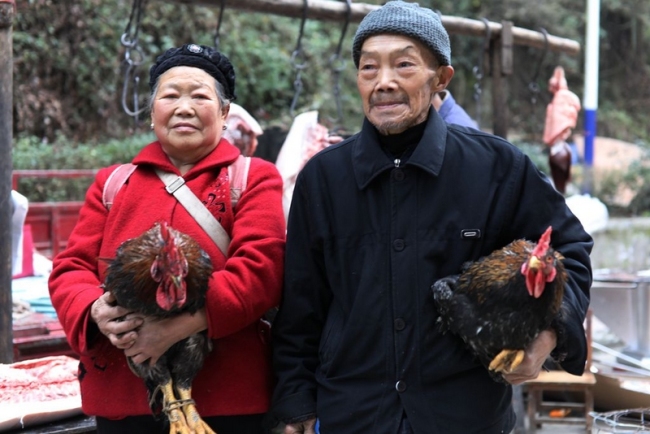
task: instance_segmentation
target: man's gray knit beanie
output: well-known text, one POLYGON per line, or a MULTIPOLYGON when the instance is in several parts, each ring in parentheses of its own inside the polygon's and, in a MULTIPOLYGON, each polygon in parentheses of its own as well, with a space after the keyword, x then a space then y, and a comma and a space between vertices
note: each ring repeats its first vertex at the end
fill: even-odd
POLYGON ((369 37, 380 34, 397 34, 407 36, 420 41, 433 52, 441 65, 451 65, 451 52, 449 36, 442 23, 438 14, 430 9, 420 6, 416 3, 411 3, 399 0, 388 2, 383 6, 368 13, 361 22, 354 37, 352 49, 353 59, 356 67, 358 68, 361 48, 364 41, 369 37))

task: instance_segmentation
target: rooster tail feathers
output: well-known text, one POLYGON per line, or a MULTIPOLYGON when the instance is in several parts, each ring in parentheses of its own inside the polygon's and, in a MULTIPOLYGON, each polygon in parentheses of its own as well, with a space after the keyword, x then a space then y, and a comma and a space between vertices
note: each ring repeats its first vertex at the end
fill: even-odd
POLYGON ((437 280, 431 287, 434 303, 439 314, 437 321, 441 332, 445 332, 449 329, 450 313, 451 306, 450 305, 454 296, 454 289, 456 288, 459 277, 457 274, 453 276, 450 276, 437 280))
POLYGON ((437 280, 431 287, 432 292, 434 300, 437 303, 441 302, 445 300, 450 300, 457 285, 459 278, 458 274, 453 276, 450 276, 437 280))

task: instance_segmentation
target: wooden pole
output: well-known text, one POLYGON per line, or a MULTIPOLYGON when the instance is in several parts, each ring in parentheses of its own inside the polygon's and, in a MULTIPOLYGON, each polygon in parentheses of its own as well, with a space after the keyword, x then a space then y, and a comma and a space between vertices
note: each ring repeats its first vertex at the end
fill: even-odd
MULTIPOLYGON (((304 0, 171 0, 178 3, 217 7, 221 7, 222 1, 226 8, 258 13, 264 13, 296 18, 302 18, 304 7, 304 0)), ((307 0, 307 19, 342 22, 346 20, 347 10, 346 2, 331 0, 307 0)), ((459 17, 441 16, 442 23, 450 34, 470 35, 480 37, 485 36, 485 25, 482 21, 459 17)), ((514 45, 521 45, 544 49, 545 45, 545 39, 543 33, 517 27, 511 27, 514 45)), ((548 34, 548 50, 577 56, 580 52, 580 44, 576 41, 555 36, 548 34)), ((351 22, 358 23, 371 11, 381 6, 362 3, 351 3, 351 22)), ((502 30, 502 23, 490 22, 489 26, 493 37, 499 37, 502 30)))
POLYGON ((12 34, 12 26, 15 10, 13 0, 0 0, 0 363, 13 363, 12 299, 11 288, 12 279, 11 260, 11 246, 12 242, 11 227, 12 208, 11 203, 12 144, 12 118, 13 106, 12 101, 13 83, 12 34))
POLYGON ((491 67, 492 95, 493 125, 493 133, 498 136, 507 139, 509 117, 508 102, 508 85, 507 81, 504 77, 511 72, 510 56, 511 48, 511 34, 509 29, 513 23, 504 20, 503 25, 504 30, 499 37, 492 39, 490 46, 491 61, 490 62, 491 67))

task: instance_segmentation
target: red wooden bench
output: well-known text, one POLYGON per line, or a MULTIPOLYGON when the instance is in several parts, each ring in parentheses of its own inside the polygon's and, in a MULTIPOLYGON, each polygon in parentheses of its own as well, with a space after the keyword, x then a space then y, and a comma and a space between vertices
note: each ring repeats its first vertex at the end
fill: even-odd
MULTIPOLYGON (((57 255, 66 246, 69 236, 78 220, 79 212, 83 202, 79 201, 66 201, 62 202, 30 202, 26 218, 25 225, 30 225, 35 249, 51 259, 57 255)), ((74 170, 14 170, 12 174, 12 188, 20 193, 20 180, 26 178, 93 178, 98 170, 92 169, 76 169, 74 170)))

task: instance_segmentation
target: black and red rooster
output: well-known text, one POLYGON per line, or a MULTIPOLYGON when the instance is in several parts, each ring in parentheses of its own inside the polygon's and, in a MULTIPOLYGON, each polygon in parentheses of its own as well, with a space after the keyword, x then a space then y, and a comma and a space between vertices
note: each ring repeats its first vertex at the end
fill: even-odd
POLYGON ((562 255, 551 248, 550 243, 552 228, 548 227, 537 243, 525 240, 517 240, 481 259, 464 264, 460 274, 438 280, 432 287, 434 300, 440 316, 438 320, 442 330, 454 333, 462 338, 472 352, 489 371, 495 380, 505 382, 501 374, 512 372, 523 361, 526 349, 542 330, 561 327, 557 320, 559 314, 567 278, 562 255))
MULTIPOLYGON (((158 223, 138 237, 124 241, 117 250, 115 258, 109 261, 104 284, 105 290, 113 293, 118 304, 136 314, 163 319, 187 312, 194 313, 205 305, 206 293, 213 268, 209 256, 191 237, 176 230, 163 221, 158 223)), ((215 433, 200 417, 191 397, 192 381, 202 366, 205 357, 211 349, 211 343, 205 331, 193 335, 174 344, 152 366, 148 361, 138 364, 127 358, 131 370, 144 381, 149 393, 149 401, 153 413, 157 415, 161 410, 165 412, 170 422, 170 434, 215 433)))

